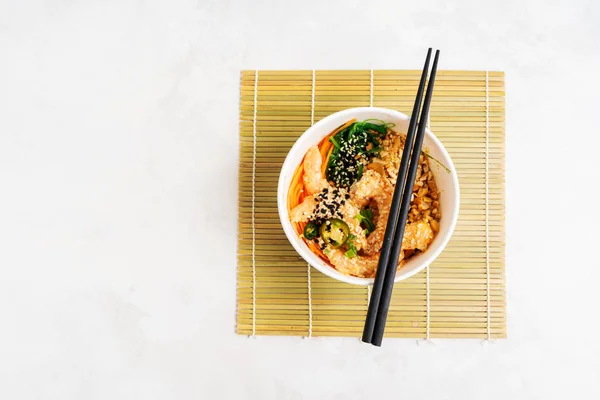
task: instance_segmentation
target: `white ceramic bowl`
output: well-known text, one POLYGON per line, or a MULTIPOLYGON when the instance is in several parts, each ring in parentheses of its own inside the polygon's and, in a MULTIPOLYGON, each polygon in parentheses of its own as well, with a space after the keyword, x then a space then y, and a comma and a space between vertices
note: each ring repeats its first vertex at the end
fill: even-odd
MULTIPOLYGON (((279 179, 277 197, 280 220, 287 237, 300 256, 312 266, 326 275, 343 282, 359 285, 373 285, 374 278, 362 278, 344 275, 326 263, 313 253, 298 235, 290 222, 287 207, 287 195, 293 174, 301 162, 306 152, 311 146, 316 145, 336 128, 351 119, 355 118, 359 121, 369 119, 378 119, 395 124, 394 130, 406 134, 409 122, 409 116, 394 110, 372 107, 345 109, 323 119, 314 125, 299 137, 289 152, 282 167, 279 179)), ((402 268, 396 272, 395 282, 405 279, 419 272, 432 262, 441 252, 451 237, 457 220, 459 207, 459 187, 457 175, 453 163, 443 145, 430 131, 426 130, 423 147, 425 151, 448 168, 450 172, 431 159, 430 166, 435 175, 436 183, 440 191, 440 203, 442 215, 440 222, 440 230, 427 250, 410 258, 402 268)))

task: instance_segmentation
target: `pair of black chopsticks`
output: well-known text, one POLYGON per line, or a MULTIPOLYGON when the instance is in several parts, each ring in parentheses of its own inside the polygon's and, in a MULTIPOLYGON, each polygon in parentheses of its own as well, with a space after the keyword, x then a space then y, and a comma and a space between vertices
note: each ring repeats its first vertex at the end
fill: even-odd
POLYGON ((383 242, 363 333, 362 341, 380 347, 383 338, 390 300, 391 296, 406 223, 424 136, 433 90, 439 55, 439 50, 436 51, 421 115, 417 129, 417 123, 430 61, 432 51, 429 47, 409 125, 390 211, 383 242))

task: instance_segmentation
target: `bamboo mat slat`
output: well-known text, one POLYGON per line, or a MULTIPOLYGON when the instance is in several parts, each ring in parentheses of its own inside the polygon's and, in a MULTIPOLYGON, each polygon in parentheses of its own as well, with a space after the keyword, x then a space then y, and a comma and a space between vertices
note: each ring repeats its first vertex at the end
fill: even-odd
MULTIPOLYGON (((277 209, 276 193, 279 170, 293 142, 315 122, 333 113, 347 108, 370 105, 395 109, 407 114, 411 113, 421 71, 382 70, 302 71, 252 71, 241 72, 240 105, 240 156, 238 214, 237 333, 247 335, 332 336, 361 337, 371 289, 337 282, 307 265, 289 243, 280 225, 277 209)), ((389 313, 385 336, 401 338, 469 338, 494 339, 506 337, 505 242, 505 89, 503 72, 481 71, 438 71, 430 115, 430 128, 443 143, 455 163, 461 188, 460 213, 455 232, 447 247, 432 265, 418 274, 395 285, 389 313)))

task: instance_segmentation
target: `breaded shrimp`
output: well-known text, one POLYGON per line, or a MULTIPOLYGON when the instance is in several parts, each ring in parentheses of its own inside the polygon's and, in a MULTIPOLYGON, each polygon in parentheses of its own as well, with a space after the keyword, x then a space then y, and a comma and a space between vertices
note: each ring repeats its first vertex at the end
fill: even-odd
POLYGON ((432 241, 434 237, 434 233, 430 225, 427 220, 421 220, 415 223, 407 224, 404 232, 402 248, 404 250, 409 250, 414 249, 425 250, 432 241))
POLYGON ((303 201, 291 210, 290 215, 290 219, 292 223, 301 222, 305 222, 309 220, 313 214, 313 212, 317 205, 317 201, 315 200, 313 196, 306 196, 303 201))
POLYGON ((313 146, 307 150, 303 163, 304 170, 303 181, 304 185, 310 195, 321 192, 325 188, 331 187, 327 181, 322 175, 321 169, 322 163, 322 157, 317 146, 313 146))
POLYGON ((351 188, 351 197, 354 203, 359 207, 364 207, 373 199, 377 205, 378 213, 375 230, 371 232, 367 239, 367 246, 363 249, 367 255, 372 255, 378 253, 382 246, 383 239, 390 210, 391 202, 393 193, 390 186, 387 182, 378 172, 371 170, 367 170, 359 181, 356 182, 351 188))
POLYGON ((322 158, 317 146, 312 146, 307 152, 304 159, 303 164, 304 169, 303 182, 309 196, 305 197, 302 203, 298 204, 290 213, 290 218, 292 222, 304 222, 309 220, 312 215, 314 210, 318 203, 312 196, 325 188, 330 186, 328 182, 322 176, 321 170, 322 158))

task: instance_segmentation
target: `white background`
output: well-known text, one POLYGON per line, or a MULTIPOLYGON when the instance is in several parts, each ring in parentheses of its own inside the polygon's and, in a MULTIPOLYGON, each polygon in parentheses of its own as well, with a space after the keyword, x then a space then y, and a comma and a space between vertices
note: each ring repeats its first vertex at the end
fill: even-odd
POLYGON ((424 1, 234 1, 94 0, 32 1, 0 0, 0 399, 301 399, 305 398, 522 399, 600 398, 599 260, 598 145, 600 6, 597 1, 424 1), (498 342, 386 340, 382 349, 361 345, 357 339, 248 338, 234 335, 235 314, 239 75, 241 69, 381 68, 420 69, 428 46, 441 48, 441 69, 500 69, 506 71, 508 340, 498 342))

